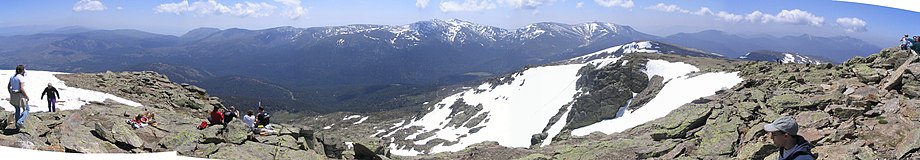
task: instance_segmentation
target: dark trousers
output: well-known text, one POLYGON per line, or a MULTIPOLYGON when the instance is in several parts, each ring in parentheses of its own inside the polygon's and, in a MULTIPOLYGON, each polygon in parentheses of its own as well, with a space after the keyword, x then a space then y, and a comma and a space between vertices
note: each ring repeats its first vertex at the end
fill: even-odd
POLYGON ((56 98, 49 98, 47 99, 48 103, 48 111, 51 112, 56 112, 56 98))

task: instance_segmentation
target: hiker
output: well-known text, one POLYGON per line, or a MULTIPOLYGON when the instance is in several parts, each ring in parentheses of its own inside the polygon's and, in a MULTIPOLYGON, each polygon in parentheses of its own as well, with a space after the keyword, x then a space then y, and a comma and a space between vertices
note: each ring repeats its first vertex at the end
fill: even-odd
POLYGON ((212 111, 210 112, 210 116, 207 118, 209 123, 208 126, 210 126, 218 124, 223 124, 224 116, 222 112, 221 113, 222 108, 218 106, 214 106, 212 111))
POLYGON ((240 111, 236 110, 235 106, 230 106, 230 108, 223 113, 224 115, 224 121, 223 119, 224 124, 229 124, 234 118, 239 117, 239 112, 240 111))
POLYGON ((15 73, 10 79, 8 85, 8 91, 10 95, 10 103, 15 109, 15 115, 16 123, 15 125, 17 130, 18 130, 24 127, 24 122, 30 110, 28 105, 29 97, 24 89, 24 85, 27 81, 25 78, 25 71, 23 65, 18 65, 16 68, 15 73))
POLYGON ((778 160, 814 160, 815 156, 811 153, 811 149, 815 146, 812 145, 801 136, 797 134, 798 130, 798 125, 794 118, 787 116, 780 118, 769 124, 763 126, 765 131, 768 131, 773 142, 776 146, 780 147, 778 160))
POLYGON ((906 50, 911 49, 912 46, 911 37, 908 36, 910 35, 903 35, 905 36, 900 39, 901 44, 900 47, 901 50, 906 50))
POLYGON ((148 126, 148 120, 145 116, 144 114, 138 114, 138 115, 134 117, 134 118, 127 121, 126 122, 130 125, 135 129, 136 129, 148 126))
POLYGON ((912 44, 913 44, 911 48, 913 49, 916 54, 920 54, 920 36, 914 36, 912 42, 911 40, 912 44))
POLYGON ((133 119, 126 120, 126 123, 130 125, 135 129, 142 128, 148 126, 156 126, 156 121, 154 120, 155 116, 156 115, 148 111, 145 111, 144 113, 136 115, 133 119))
POLYGON ((48 112, 56 112, 56 101, 60 96, 58 90, 54 87, 53 87, 51 83, 48 83, 48 85, 44 90, 41 95, 41 99, 44 99, 44 97, 47 93, 48 97, 47 101, 48 103, 48 112))
POLYGON ((246 124, 249 129, 253 129, 255 126, 254 126, 256 119, 252 110, 248 110, 246 116, 245 114, 242 118, 242 121, 246 124))
POLYGON ((258 108, 259 112, 256 117, 256 126, 259 128, 272 128, 269 126, 270 122, 270 115, 266 112, 264 111, 264 107, 259 106, 261 107, 258 108))

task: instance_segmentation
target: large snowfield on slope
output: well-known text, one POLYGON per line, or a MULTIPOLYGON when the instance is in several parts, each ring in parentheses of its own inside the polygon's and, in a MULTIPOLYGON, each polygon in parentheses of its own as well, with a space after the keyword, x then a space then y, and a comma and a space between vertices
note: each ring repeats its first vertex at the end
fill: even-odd
MULTIPOLYGON (((102 102, 108 99, 127 105, 137 107, 142 106, 142 104, 109 94, 80 88, 70 87, 52 75, 58 74, 67 74, 69 73, 28 70, 27 68, 25 79, 25 87, 26 93, 29 97, 30 112, 47 112, 47 95, 42 99, 41 94, 50 82, 55 87, 56 87, 61 97, 57 99, 57 110, 72 110, 79 109, 84 105, 93 101, 98 102, 102 102)), ((0 94, 0 107, 7 111, 14 111, 13 106, 9 103, 10 95, 6 93, 0 94)), ((14 70, 0 70, 0 85, 6 86, 15 72, 14 70)))
POLYGON ((608 134, 622 131, 665 116, 673 110, 698 98, 715 94, 715 92, 724 88, 729 88, 744 80, 735 73, 707 73, 691 77, 686 76, 686 74, 700 70, 696 67, 685 63, 679 62, 672 63, 661 60, 650 60, 647 65, 646 73, 650 78, 654 75, 661 75, 666 83, 657 95, 650 101, 637 110, 630 112, 628 111, 618 118, 606 120, 587 126, 573 130, 571 134, 577 136, 583 136, 598 131, 608 134))

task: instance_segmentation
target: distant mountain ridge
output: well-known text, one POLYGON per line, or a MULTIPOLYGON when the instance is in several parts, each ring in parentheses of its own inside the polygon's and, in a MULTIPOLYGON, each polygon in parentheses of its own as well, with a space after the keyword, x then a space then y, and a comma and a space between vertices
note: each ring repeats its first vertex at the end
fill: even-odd
MULTIPOLYGON (((699 47, 640 32, 629 26, 600 22, 569 24, 549 22, 536 23, 515 29, 506 29, 454 19, 446 20, 435 19, 403 25, 385 25, 363 24, 307 28, 279 27, 259 30, 202 28, 192 30, 182 36, 162 35, 135 30, 96 30, 73 33, 49 33, 0 37, 0 52, 5 58, 0 60, 0 66, 14 66, 18 64, 29 64, 30 68, 71 72, 93 72, 109 70, 138 70, 138 65, 151 64, 167 64, 171 67, 157 68, 159 72, 167 74, 190 74, 176 77, 179 82, 202 83, 218 77, 237 76, 284 87, 296 96, 292 99, 303 99, 295 95, 311 95, 319 92, 305 88, 348 86, 385 86, 391 84, 404 84, 395 90, 411 90, 413 86, 427 86, 448 85, 513 71, 528 65, 538 65, 571 58, 630 42, 651 40, 660 43, 681 45, 704 54, 712 52, 731 58, 742 56, 703 47, 699 47), (209 76, 193 75, 208 72, 209 76)), ((251 85, 222 83, 218 85, 196 84, 202 86, 241 86, 243 90, 251 85)), ((215 96, 242 96, 216 91, 215 96)), ((833 49, 847 48, 847 43, 838 43, 833 49)), ((257 96, 269 94, 258 94, 252 99, 271 98, 257 96)), ((720 44, 725 42, 707 42, 707 44, 720 44)), ((381 98, 394 95, 377 95, 381 98)), ((687 50, 674 48, 664 50, 687 50)), ((790 50, 776 49, 785 52, 790 50)))
POLYGON ((729 57, 739 57, 749 52, 760 50, 769 50, 785 52, 792 52, 806 55, 826 57, 834 63, 839 63, 856 56, 864 56, 876 52, 882 48, 855 38, 845 36, 831 37, 821 37, 805 34, 797 36, 787 36, 777 37, 765 35, 749 37, 744 37, 714 30, 708 30, 694 33, 680 33, 664 37, 661 41, 679 44, 689 47, 727 55, 729 57))

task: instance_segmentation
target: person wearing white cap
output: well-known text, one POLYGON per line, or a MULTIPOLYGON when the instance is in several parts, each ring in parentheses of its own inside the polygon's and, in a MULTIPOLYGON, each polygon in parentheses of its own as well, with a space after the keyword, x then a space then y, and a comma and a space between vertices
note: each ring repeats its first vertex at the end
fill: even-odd
POLYGON ((58 91, 55 87, 53 87, 51 83, 48 83, 48 85, 44 90, 41 95, 41 97, 43 100, 45 96, 47 93, 48 100, 47 98, 48 106, 48 112, 56 112, 56 103, 58 98, 60 98, 60 95, 58 91))
POLYGON ((778 160, 814 160, 815 156, 811 152, 811 150, 814 146, 809 143, 802 136, 798 135, 798 125, 794 118, 788 116, 780 118, 769 124, 763 126, 765 131, 768 131, 773 142, 776 146, 780 147, 778 160))

